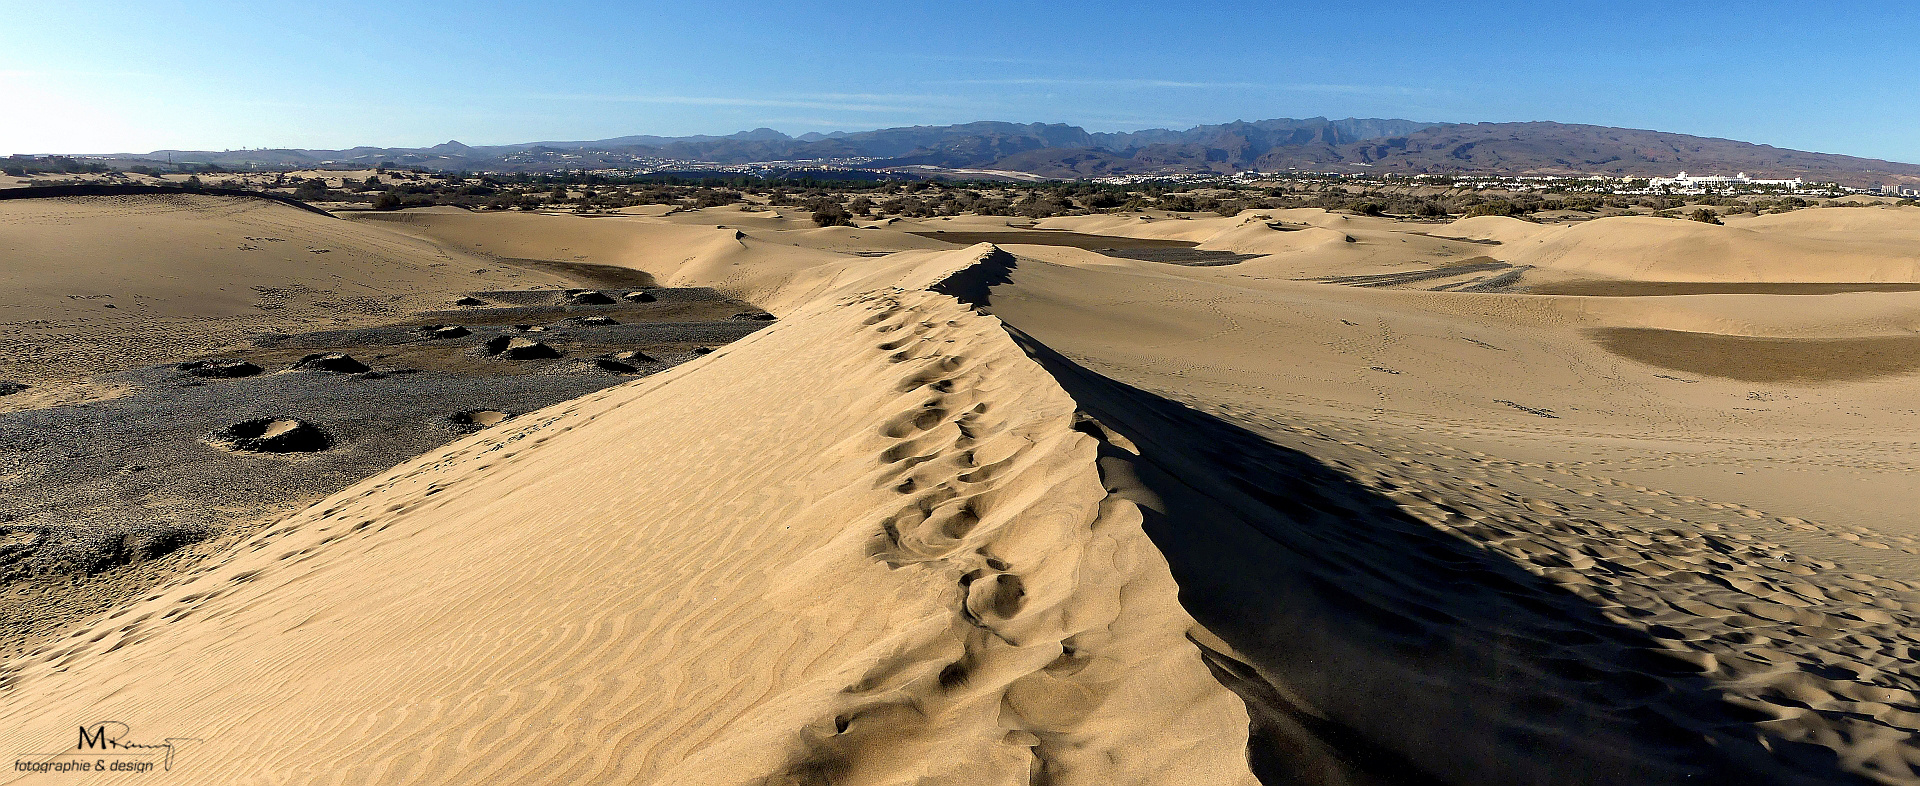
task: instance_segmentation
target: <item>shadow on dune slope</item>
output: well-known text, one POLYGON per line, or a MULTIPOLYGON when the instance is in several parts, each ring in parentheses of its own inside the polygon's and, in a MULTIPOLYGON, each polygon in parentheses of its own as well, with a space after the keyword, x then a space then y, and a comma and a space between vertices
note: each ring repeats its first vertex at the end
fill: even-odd
POLYGON ((1767 736, 1769 717, 1728 702, 1695 664, 1667 655, 1648 634, 1608 621, 1600 608, 1471 541, 1408 516, 1394 501, 1314 459, 1217 418, 1089 371, 1009 326, 1015 340, 1053 375, 1090 417, 1081 427, 1105 441, 1100 468, 1108 488, 1141 504, 1147 532, 1169 561, 1189 613, 1217 640, 1203 641, 1216 676, 1246 700, 1253 723, 1250 757, 1264 782, 1323 784, 1758 784, 1865 783, 1842 770, 1830 749, 1767 736))

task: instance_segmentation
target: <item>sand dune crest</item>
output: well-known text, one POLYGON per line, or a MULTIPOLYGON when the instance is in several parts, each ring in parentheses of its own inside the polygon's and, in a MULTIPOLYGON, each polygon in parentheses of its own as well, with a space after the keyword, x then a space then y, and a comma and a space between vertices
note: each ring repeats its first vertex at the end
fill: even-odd
MULTIPOLYGON (((24 745, 65 744, 75 723, 112 717, 145 734, 199 738, 163 777, 174 782, 405 783, 1248 783, 1245 709, 1206 672, 1165 562, 1140 530, 1139 509, 1103 489, 1093 463, 1098 440, 1074 428, 1074 403, 988 318, 941 293, 884 287, 846 289, 732 345, 666 373, 502 423, 335 495, 181 582, 6 667, 4 722, 24 745)), ((896 276, 932 284, 995 253, 976 249, 923 258, 896 276)))

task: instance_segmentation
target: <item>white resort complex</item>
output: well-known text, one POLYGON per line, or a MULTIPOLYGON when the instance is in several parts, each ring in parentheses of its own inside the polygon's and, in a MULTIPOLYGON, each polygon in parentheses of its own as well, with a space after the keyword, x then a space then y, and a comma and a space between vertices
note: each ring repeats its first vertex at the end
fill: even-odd
POLYGON ((1744 171, 1733 177, 1721 176, 1690 176, 1683 170, 1674 177, 1668 178, 1651 178, 1650 187, 1705 188, 1741 185, 1799 187, 1805 184, 1801 178, 1774 180, 1749 178, 1744 171))

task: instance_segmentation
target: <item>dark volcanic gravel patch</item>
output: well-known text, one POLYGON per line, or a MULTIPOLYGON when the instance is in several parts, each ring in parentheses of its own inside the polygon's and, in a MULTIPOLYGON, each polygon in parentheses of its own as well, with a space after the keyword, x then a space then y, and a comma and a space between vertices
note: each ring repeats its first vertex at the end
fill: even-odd
POLYGON ((0 597, 0 650, 52 629, 62 616, 105 607, 181 568, 168 555, 189 560, 224 547, 275 518, 461 436, 510 418, 672 367, 766 326, 764 322, 727 319, 752 307, 706 290, 657 289, 655 302, 641 304, 614 297, 612 305, 563 306, 559 290, 527 293, 525 300, 546 299, 547 305, 498 306, 416 316, 413 321, 386 327, 258 337, 252 350, 227 351, 218 359, 186 359, 102 376, 101 380, 135 389, 121 398, 0 414, 0 597), (550 347, 556 357, 520 360, 484 352, 486 342, 550 347), (582 314, 619 315, 615 324, 584 324, 568 318, 582 314), (242 364, 254 369, 249 376, 195 373, 242 364))
POLYGON ((0 515, 0 532, 26 527, 42 534, 33 548, 0 555, 0 580, 42 573, 93 572, 113 565, 110 545, 151 529, 178 526, 217 531, 241 512, 260 514, 308 503, 450 440, 449 432, 438 425, 452 413, 471 410, 532 411, 634 378, 599 374, 528 374, 489 376, 431 371, 369 379, 356 375, 281 373, 225 381, 189 378, 165 366, 121 374, 120 380, 145 387, 120 399, 0 414, 0 490, 10 503, 0 515), (321 452, 281 452, 300 448, 262 439, 266 426, 289 420, 311 424, 329 442, 321 452))

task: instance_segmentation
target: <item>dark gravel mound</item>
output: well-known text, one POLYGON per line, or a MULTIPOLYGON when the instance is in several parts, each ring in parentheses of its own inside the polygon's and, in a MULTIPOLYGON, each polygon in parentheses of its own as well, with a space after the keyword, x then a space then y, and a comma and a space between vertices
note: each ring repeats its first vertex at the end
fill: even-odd
POLYGON ((566 296, 568 301, 575 304, 592 305, 608 305, 616 302, 613 298, 603 293, 592 290, 583 290, 581 291, 567 291, 566 296))
POLYGON ((489 354, 513 360, 548 359, 561 357, 561 353, 553 347, 541 342, 519 337, 512 337, 502 335, 489 340, 482 346, 489 354))
POLYGON ((456 325, 430 325, 421 327, 421 332, 434 339, 443 339, 464 337, 471 334, 470 330, 462 326, 456 325))
POLYGON ((335 373, 352 374, 370 371, 370 367, 346 354, 336 353, 309 354, 293 365, 293 369, 325 371, 335 373))
POLYGON ((734 315, 729 319, 739 321, 772 321, 776 319, 774 315, 764 312, 743 312, 734 315))
POLYGON ((20 383, 8 382, 0 382, 0 396, 10 395, 30 389, 31 386, 20 383))
POLYGON ((651 293, 643 291, 635 291, 626 293, 623 298, 631 302, 641 303, 654 302, 658 299, 651 293))
POLYGON ((470 297, 463 297, 455 301, 453 305, 469 307, 482 306, 487 305, 487 302, 478 298, 470 297))
POLYGON ((637 367, 608 356, 594 358, 588 361, 589 365, 602 371, 625 374, 638 373, 637 367))
POLYGON ((196 377, 215 378, 240 378, 254 376, 262 373, 264 369, 257 365, 243 360, 209 360, 179 364, 178 368, 196 377))
POLYGON ((315 424, 291 418, 262 418, 241 422, 215 431, 210 437, 214 443, 232 450, 251 452, 275 453, 314 452, 323 451, 333 446, 333 438, 315 424))

